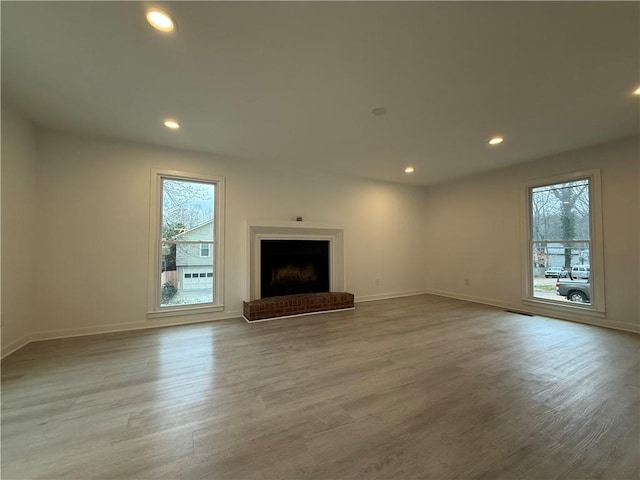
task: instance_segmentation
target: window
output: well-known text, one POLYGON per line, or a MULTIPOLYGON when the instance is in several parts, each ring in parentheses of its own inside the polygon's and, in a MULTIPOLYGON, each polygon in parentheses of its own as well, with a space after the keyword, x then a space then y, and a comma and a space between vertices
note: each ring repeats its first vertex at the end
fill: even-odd
POLYGON ((578 308, 604 312, 604 294, 602 240, 602 232, 600 216, 599 171, 589 171, 531 183, 526 185, 527 211, 526 246, 525 250, 527 255, 525 281, 526 300, 538 302, 563 308, 578 308))
POLYGON ((222 178, 187 174, 180 172, 154 170, 152 174, 152 192, 153 196, 151 229, 149 307, 149 317, 209 311, 218 311, 222 309, 222 230, 223 220, 224 182, 222 178))

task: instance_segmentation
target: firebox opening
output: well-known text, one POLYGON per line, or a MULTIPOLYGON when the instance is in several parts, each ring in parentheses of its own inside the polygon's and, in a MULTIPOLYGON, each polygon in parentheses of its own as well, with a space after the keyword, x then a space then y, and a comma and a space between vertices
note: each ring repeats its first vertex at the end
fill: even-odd
POLYGON ((329 275, 329 240, 261 240, 260 246, 261 252, 260 268, 261 276, 260 280, 261 298, 295 294, 329 292, 330 288, 329 275))

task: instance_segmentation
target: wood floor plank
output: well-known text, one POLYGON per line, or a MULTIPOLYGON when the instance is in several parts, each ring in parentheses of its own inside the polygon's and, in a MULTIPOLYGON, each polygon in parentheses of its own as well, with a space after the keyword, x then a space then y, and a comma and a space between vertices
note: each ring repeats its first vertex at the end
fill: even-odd
POLYGON ((355 310, 253 324, 237 319, 204 324, 35 342, 2 360, 2 479, 351 479, 484 479, 581 480, 587 478, 637 480, 640 476, 640 336, 541 317, 526 317, 487 306, 427 295, 358 304, 355 310))

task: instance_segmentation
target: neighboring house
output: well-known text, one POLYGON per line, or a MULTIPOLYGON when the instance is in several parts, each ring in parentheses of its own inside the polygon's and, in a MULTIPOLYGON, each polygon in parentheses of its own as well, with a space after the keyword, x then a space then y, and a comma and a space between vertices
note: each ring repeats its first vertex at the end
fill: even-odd
MULTIPOLYGON (((553 267, 565 267, 565 247, 559 243, 549 243, 546 249, 546 253, 542 250, 534 254, 534 263, 541 269, 553 267)), ((589 264, 589 250, 585 249, 573 248, 571 256, 571 265, 589 264)))
POLYGON ((200 242, 210 242, 208 243, 182 244, 177 244, 176 249, 176 267, 178 275, 178 290, 210 289, 211 290, 213 286, 213 262, 214 258, 213 243, 213 219, 178 235, 175 239, 177 241, 200 242))

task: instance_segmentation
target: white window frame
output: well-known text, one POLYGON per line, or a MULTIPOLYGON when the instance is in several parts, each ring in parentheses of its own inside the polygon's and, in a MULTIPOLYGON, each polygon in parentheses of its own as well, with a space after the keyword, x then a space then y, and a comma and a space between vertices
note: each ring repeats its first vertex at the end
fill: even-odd
POLYGON ((601 202, 601 178, 599 169, 592 169, 535 180, 522 184, 522 208, 524 212, 522 227, 522 281, 523 303, 545 308, 552 312, 576 312, 588 316, 605 317, 604 260, 602 211, 601 202), (533 296, 532 222, 531 193, 534 188, 575 181, 589 179, 590 225, 590 250, 591 258, 590 273, 591 295, 590 304, 583 304, 558 300, 545 299, 533 296))
POLYGON ((207 258, 211 257, 211 244, 209 243, 201 243, 200 246, 200 250, 199 254, 201 258, 207 258), (202 247, 205 246, 206 244, 207 250, 207 255, 203 255, 202 251, 202 247))
POLYGON ((224 245, 225 181, 224 177, 170 170, 158 169, 151 169, 150 202, 149 266, 148 285, 148 304, 147 319, 224 311, 223 295, 224 277, 224 245), (162 179, 167 179, 215 184, 214 215, 214 231, 213 244, 215 246, 213 255, 214 271, 213 281, 214 285, 213 297, 215 302, 203 304, 170 306, 160 307, 161 296, 160 291, 161 262, 160 257, 162 237, 162 179))

